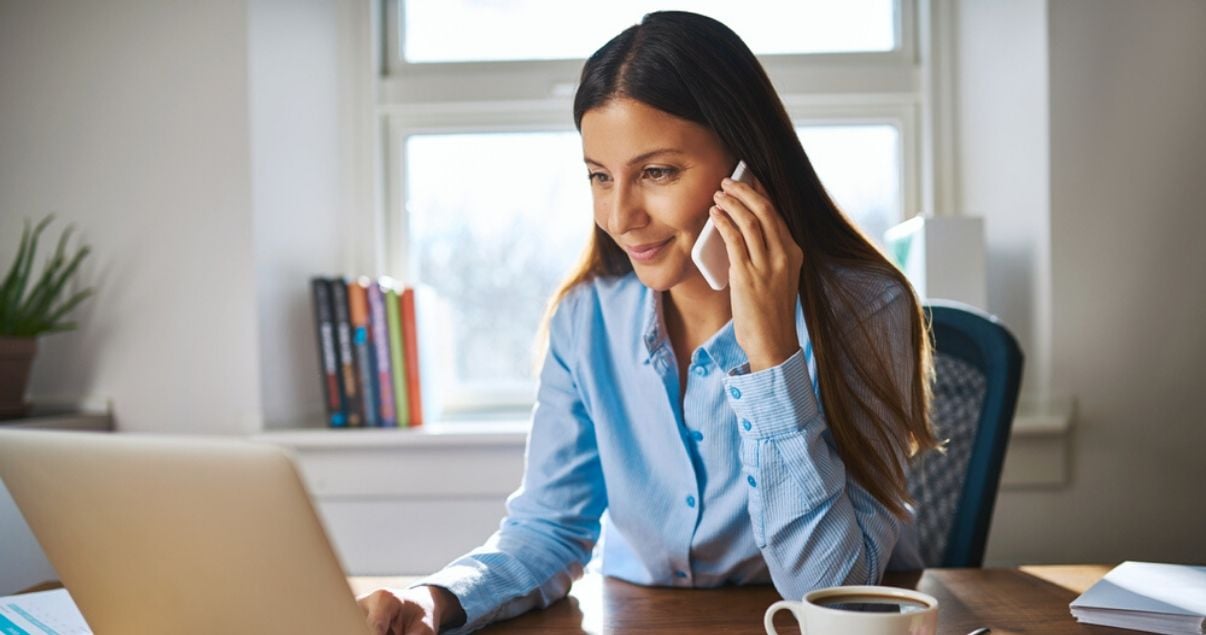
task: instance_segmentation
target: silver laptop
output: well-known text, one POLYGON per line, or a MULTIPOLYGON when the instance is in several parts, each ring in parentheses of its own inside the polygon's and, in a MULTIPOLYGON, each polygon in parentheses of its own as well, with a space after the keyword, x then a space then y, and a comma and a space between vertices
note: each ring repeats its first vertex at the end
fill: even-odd
POLYGON ((0 476, 92 630, 99 634, 171 633, 175 634, 262 633, 364 634, 369 629, 291 460, 279 447, 245 441, 115 434, 0 430, 0 476))

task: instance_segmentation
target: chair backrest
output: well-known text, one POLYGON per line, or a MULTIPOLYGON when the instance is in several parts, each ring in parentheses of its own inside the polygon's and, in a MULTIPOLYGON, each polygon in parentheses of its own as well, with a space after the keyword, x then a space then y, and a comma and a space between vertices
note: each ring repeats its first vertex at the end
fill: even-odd
POLYGON ((930 300, 924 308, 932 330, 935 373, 931 414, 938 438, 947 440, 946 452, 930 452, 913 463, 909 470, 909 491, 917 503, 917 526, 922 557, 927 567, 980 567, 983 556, 1020 386, 1023 355, 1013 335, 992 316, 970 306, 955 302, 930 300))

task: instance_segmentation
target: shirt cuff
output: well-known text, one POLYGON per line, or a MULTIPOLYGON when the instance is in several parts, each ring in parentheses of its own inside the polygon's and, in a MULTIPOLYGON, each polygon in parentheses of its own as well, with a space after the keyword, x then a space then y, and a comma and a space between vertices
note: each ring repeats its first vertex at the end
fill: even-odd
POLYGON ((762 439, 800 431, 810 422, 819 418, 819 411, 802 349, 800 349, 780 365, 752 373, 737 374, 749 369, 744 366, 733 371, 724 379, 727 400, 738 419, 739 433, 745 438, 762 439))
POLYGON ((455 596, 459 602, 466 618, 463 624, 453 629, 442 627, 440 633, 454 634, 467 633, 482 627, 489 621, 488 613, 496 603, 489 598, 482 583, 483 571, 469 564, 459 564, 455 563, 412 584, 409 589, 427 585, 444 588, 455 596))

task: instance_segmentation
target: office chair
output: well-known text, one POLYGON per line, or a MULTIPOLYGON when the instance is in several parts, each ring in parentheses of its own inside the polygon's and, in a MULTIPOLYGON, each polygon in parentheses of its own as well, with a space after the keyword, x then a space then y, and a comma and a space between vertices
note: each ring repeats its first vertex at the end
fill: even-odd
POLYGON ((917 504, 917 525, 921 554, 926 567, 981 567, 983 556, 1019 391, 1023 356, 1015 338, 996 318, 970 306, 951 301, 931 300, 923 307, 932 331, 935 375, 931 414, 939 440, 948 440, 946 453, 932 451, 914 461, 909 470, 909 490, 917 504))

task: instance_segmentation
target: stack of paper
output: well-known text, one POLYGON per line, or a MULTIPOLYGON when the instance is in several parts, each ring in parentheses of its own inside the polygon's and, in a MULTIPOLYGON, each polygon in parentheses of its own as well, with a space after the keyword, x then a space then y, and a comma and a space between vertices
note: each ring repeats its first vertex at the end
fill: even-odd
POLYGON ((91 635, 91 631, 66 589, 55 590, 0 597, 0 633, 7 635, 91 635))
POLYGON ((1197 566, 1135 562, 1128 561, 1111 570, 1107 575, 1070 604, 1071 613, 1079 622, 1172 635, 1206 635, 1206 566, 1197 566))

